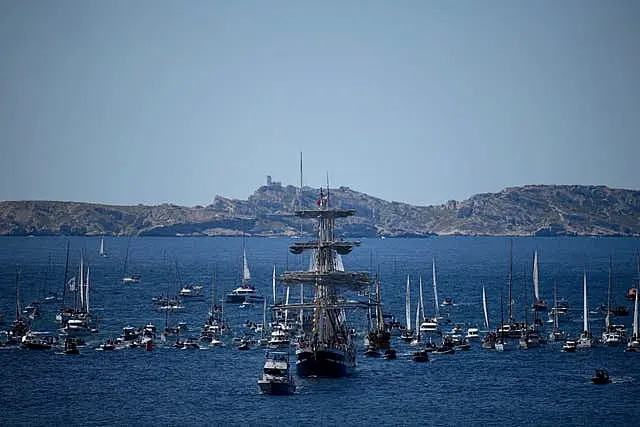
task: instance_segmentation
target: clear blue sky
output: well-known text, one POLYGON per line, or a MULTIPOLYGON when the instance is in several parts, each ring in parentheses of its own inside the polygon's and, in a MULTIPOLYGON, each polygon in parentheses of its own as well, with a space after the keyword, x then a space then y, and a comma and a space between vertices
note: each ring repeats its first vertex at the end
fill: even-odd
POLYGON ((48 199, 130 204, 170 202, 183 205, 209 204, 215 195, 245 199, 270 175, 286 184, 299 184, 299 152, 304 152, 305 185, 324 185, 328 171, 332 186, 346 186, 384 199, 427 205, 524 184, 597 184, 640 189, 640 1, 565 0, 533 1, 258 1, 122 1, 26 1, 0 0, 0 200, 48 199))

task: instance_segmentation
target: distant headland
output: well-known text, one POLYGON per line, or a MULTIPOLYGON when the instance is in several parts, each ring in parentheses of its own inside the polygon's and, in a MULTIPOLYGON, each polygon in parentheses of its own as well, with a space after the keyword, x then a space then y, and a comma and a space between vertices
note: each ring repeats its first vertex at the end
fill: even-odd
MULTIPOLYGON (((370 237, 427 237, 435 235, 546 236, 640 236, 640 191, 599 186, 557 185, 529 185, 504 189, 500 192, 477 194, 464 201, 450 201, 443 205, 429 206, 416 206, 398 202, 390 202, 344 187, 331 189, 332 203, 337 207, 357 210, 357 215, 343 222, 336 232, 343 236, 370 237)), ((293 214, 296 209, 315 206, 320 190, 308 186, 301 189, 271 181, 267 185, 261 186, 246 201, 217 196, 209 206, 184 207, 171 204, 122 206, 75 202, 45 201, 0 201, 0 235, 54 235, 231 236, 245 234, 253 236, 291 236, 314 233, 308 224, 302 224, 293 214)))

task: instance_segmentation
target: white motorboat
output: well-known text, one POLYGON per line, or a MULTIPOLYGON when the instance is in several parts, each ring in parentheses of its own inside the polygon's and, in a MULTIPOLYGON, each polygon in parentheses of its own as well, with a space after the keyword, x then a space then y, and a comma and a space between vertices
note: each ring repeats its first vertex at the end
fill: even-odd
POLYGON ((472 327, 467 329, 467 332, 465 338, 470 341, 474 341, 480 339, 479 329, 476 327, 472 327))
POLYGON ((266 359, 262 375, 258 381, 258 386, 263 394, 280 395, 290 395, 295 392, 296 386, 293 378, 290 372, 289 353, 284 352, 266 351, 266 359))

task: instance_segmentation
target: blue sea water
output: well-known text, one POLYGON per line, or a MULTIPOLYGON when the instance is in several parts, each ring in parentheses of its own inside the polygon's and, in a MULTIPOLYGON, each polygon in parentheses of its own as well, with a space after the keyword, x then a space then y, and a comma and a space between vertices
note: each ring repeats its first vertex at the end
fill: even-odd
MULTIPOLYGON (((411 347, 394 338, 393 344, 398 350, 398 360, 364 358, 359 350, 357 373, 352 377, 337 379, 295 378, 299 388, 295 396, 265 396, 258 393, 257 380, 264 362, 264 351, 257 348, 242 353, 233 346, 190 351, 158 347, 150 352, 131 348, 104 353, 93 348, 108 337, 118 336, 125 325, 140 327, 151 321, 162 330, 166 316, 153 308, 152 296, 178 292, 179 283, 199 282, 208 286, 205 299, 185 302, 185 312, 172 314, 168 323, 187 322, 189 335, 198 336, 209 307, 210 284, 215 270, 220 295, 240 285, 242 241, 236 238, 105 238, 106 258, 98 256, 98 237, 1 237, 0 242, 0 310, 7 329, 15 314, 16 268, 20 273, 20 291, 22 306, 52 291, 62 294, 67 240, 70 244, 70 275, 76 275, 82 250, 91 268, 91 309, 100 319, 98 335, 91 337, 79 356, 62 355, 55 351, 32 351, 0 347, 2 425, 413 425, 637 425, 635 411, 640 393, 640 354, 624 352, 623 348, 603 347, 563 354, 560 344, 549 343, 538 348, 500 353, 481 349, 477 342, 471 351, 431 357, 429 364, 410 361, 411 347), (123 261, 129 244, 129 272, 142 274, 141 283, 122 285, 123 261), (601 386, 591 384, 590 377, 599 366, 609 370, 613 383, 601 386)), ((362 239, 362 246, 343 258, 346 269, 376 271, 380 273, 384 311, 404 321, 405 283, 410 274, 414 305, 419 274, 423 276, 426 313, 434 311, 430 263, 436 258, 440 299, 451 296, 456 304, 440 310, 451 322, 483 327, 481 288, 486 287, 492 328, 500 322, 500 292, 507 293, 510 239, 481 237, 441 237, 426 239, 362 239)), ((539 253, 541 295, 552 305, 554 276, 558 282, 559 295, 569 302, 570 314, 560 327, 574 336, 582 327, 582 276, 587 273, 590 308, 606 302, 610 256, 613 264, 613 302, 629 306, 631 315, 613 320, 631 326, 633 305, 624 297, 636 274, 636 253, 640 247, 640 239, 612 238, 514 238, 513 243, 513 296, 516 318, 533 320, 532 312, 523 308, 524 293, 531 304, 533 250, 539 253)), ((305 269, 309 259, 288 255, 289 239, 247 239, 246 250, 255 286, 265 295, 271 295, 271 268, 305 269)), ((246 309, 227 305, 226 315, 239 335, 246 320, 262 322, 262 307, 246 309)), ((61 302, 42 304, 42 317, 33 325, 36 330, 55 330, 54 316, 61 302)), ((591 315, 591 330, 598 334, 604 324, 603 314, 591 315)), ((362 331, 365 313, 349 312, 352 322, 362 331)))

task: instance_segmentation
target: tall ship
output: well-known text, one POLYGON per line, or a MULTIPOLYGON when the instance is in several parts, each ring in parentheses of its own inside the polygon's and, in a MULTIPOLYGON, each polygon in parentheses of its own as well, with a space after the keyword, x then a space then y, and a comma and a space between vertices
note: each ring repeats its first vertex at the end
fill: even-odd
POLYGON ((296 352, 296 373, 301 376, 334 377, 349 376, 355 372, 356 364, 356 349, 355 334, 348 324, 346 316, 346 309, 369 307, 367 302, 347 301, 343 293, 350 291, 362 293, 370 287, 369 272, 345 272, 341 256, 349 254, 360 242, 337 239, 335 235, 335 220, 349 217, 355 215, 355 209, 331 209, 328 187, 325 195, 321 189, 316 209, 300 209, 294 213, 302 219, 316 219, 316 240, 293 243, 289 249, 292 254, 301 255, 305 252, 311 252, 310 268, 305 271, 286 271, 280 278, 281 284, 290 287, 301 286, 301 294, 305 286, 313 288, 313 301, 287 305, 286 309, 298 309, 310 314, 304 316, 302 335, 299 337, 296 352))

